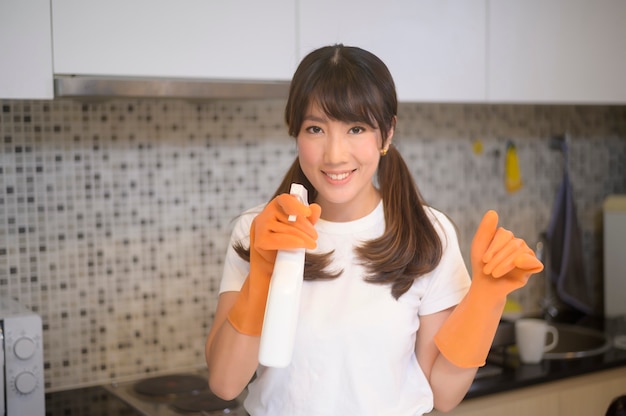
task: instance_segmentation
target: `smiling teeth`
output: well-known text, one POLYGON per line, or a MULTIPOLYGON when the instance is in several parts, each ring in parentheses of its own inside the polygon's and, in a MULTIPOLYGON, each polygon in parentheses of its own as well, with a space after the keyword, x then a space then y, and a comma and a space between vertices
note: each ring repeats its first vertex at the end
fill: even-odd
POLYGON ((327 176, 328 176, 333 180, 342 180, 348 177, 349 175, 349 173, 334 174, 328 173, 327 176))

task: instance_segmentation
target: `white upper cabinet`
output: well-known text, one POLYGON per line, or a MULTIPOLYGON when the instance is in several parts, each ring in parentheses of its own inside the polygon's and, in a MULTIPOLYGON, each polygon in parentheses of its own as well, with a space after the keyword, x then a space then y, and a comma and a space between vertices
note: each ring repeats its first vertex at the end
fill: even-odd
POLYGON ((50 7, 49 0, 0 0, 0 99, 53 99, 52 49, 50 25, 50 7))
POLYGON ((336 43, 362 47, 378 55, 388 66, 394 78, 400 101, 417 102, 626 104, 626 0, 620 0, 311 0, 231 0, 218 2, 209 0, 118 0, 96 1, 72 0, 0 0, 0 99, 53 99, 53 77, 57 75, 250 81, 289 81, 300 59, 314 48, 336 43))
POLYGON ((99 1, 69 0, 52 0, 52 15, 54 55, 54 73, 66 75, 74 74, 104 76, 191 78, 234 80, 290 80, 296 64, 296 49, 295 2, 291 0, 248 1, 244 0, 213 1, 207 0, 115 0, 99 1))
POLYGON ((494 0, 489 3, 489 24, 488 49, 489 53, 488 100, 493 102, 550 103, 626 103, 626 6, 625 0, 494 0))
POLYGON ((378 1, 346 0, 300 0, 298 19, 299 39, 299 59, 315 48, 336 43, 361 47, 374 53, 386 63, 396 83, 399 101, 440 102, 484 102, 486 98, 486 0, 453 1, 449 0, 400 0, 378 1))

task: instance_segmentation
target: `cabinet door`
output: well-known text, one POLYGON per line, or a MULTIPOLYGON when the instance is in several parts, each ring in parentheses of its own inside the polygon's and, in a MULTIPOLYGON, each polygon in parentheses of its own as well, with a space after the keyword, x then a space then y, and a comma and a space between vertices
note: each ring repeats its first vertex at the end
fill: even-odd
POLYGON ((315 48, 336 43, 361 47, 374 53, 387 64, 395 80, 399 98, 403 101, 442 102, 480 102, 486 100, 486 54, 486 0, 451 1, 447 0, 400 0, 378 1, 344 0, 301 0, 298 16, 300 58, 315 48))
POLYGON ((489 2, 489 64, 488 99, 493 102, 576 103, 626 103, 626 98, 626 55, 624 47, 626 40, 626 2, 622 0, 499 0, 489 2))
MULTIPOLYGON (((550 416, 561 415, 566 413, 559 413, 559 400, 557 394, 552 390, 544 391, 539 388, 526 388, 505 393, 490 395, 468 400, 461 401, 461 404, 450 412, 445 414, 451 416, 531 416, 550 416)), ((443 413, 434 410, 429 416, 443 416, 443 413)))
POLYGON ((52 52, 50 25, 50 5, 48 0, 0 0, 0 98, 11 99, 51 99, 53 95, 52 52))
POLYGON ((244 0, 215 1, 199 0, 111 0, 94 2, 79 0, 52 0, 54 59, 54 73, 59 74, 223 79, 228 80, 289 80, 295 68, 295 3, 291 0, 248 1, 244 0))
POLYGON ((560 405, 559 414, 564 415, 605 415, 612 401, 619 396, 626 395, 626 368, 622 368, 609 371, 582 379, 578 382, 573 384, 571 388, 563 390, 559 395, 560 405))
MULTIPOLYGON (((626 366, 594 373, 531 386, 471 399, 465 400, 454 410, 445 414, 451 416, 523 416, 527 415, 540 416, 567 415, 604 415, 611 401, 618 396, 626 394, 626 366)), ((433 411, 431 416, 441 416, 441 412, 433 411)))

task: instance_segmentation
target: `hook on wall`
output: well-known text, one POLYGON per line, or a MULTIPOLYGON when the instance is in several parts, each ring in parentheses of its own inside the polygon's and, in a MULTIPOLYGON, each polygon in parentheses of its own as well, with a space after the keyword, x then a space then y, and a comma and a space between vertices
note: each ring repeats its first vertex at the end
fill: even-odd
POLYGON ((549 142, 549 146, 551 150, 557 150, 561 151, 563 150, 563 146, 566 140, 566 134, 560 134, 562 135, 557 135, 550 138, 549 142))

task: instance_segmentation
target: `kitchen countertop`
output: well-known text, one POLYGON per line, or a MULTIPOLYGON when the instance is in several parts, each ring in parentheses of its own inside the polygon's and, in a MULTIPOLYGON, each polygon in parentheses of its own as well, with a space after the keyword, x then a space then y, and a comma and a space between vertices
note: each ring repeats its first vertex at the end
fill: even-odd
POLYGON ((543 360, 540 364, 527 365, 518 363, 507 365, 503 367, 493 365, 488 363, 485 367, 485 372, 502 370, 500 374, 480 376, 474 381, 465 399, 470 399, 544 383, 583 375, 610 369, 626 366, 626 350, 612 348, 605 353, 594 357, 577 358, 564 360, 543 360))
MULTIPOLYGON (((544 360, 540 364, 530 365, 515 363, 510 363, 503 367, 489 363, 480 370, 481 377, 477 377, 466 396, 466 400, 535 385, 593 373, 614 368, 626 366, 626 350, 613 348, 598 356, 563 360, 544 360)), ((86 388, 46 393, 46 416, 142 416, 102 387, 96 386, 86 388)))
MULTIPOLYGON (((493 354, 496 364, 492 364, 491 355, 487 360, 487 365, 479 370, 479 376, 482 371, 483 376, 476 378, 465 398, 469 399, 559 380, 626 366, 626 349, 615 348, 611 343, 611 347, 605 353, 590 357, 552 360, 544 360, 540 363, 530 365, 520 363, 518 359, 508 360, 502 365, 502 354, 493 354)), ((603 332, 612 341, 616 332, 615 328, 622 325, 626 318, 617 318, 608 320, 583 319, 576 323, 577 326, 585 327, 603 332)))
MULTIPOLYGON (((493 394, 557 380, 583 375, 618 367, 626 366, 626 350, 613 349, 601 356, 579 359, 546 361, 536 365, 520 365, 516 368, 505 368, 501 374, 481 377, 474 381, 465 399, 485 396, 493 394)), ((140 414, 121 401, 102 387, 97 386, 88 388, 46 393, 46 416, 142 416, 140 414)))
POLYGON ((100 386, 91 387, 46 393, 45 400, 46 416, 143 416, 134 410, 125 403, 100 386))

